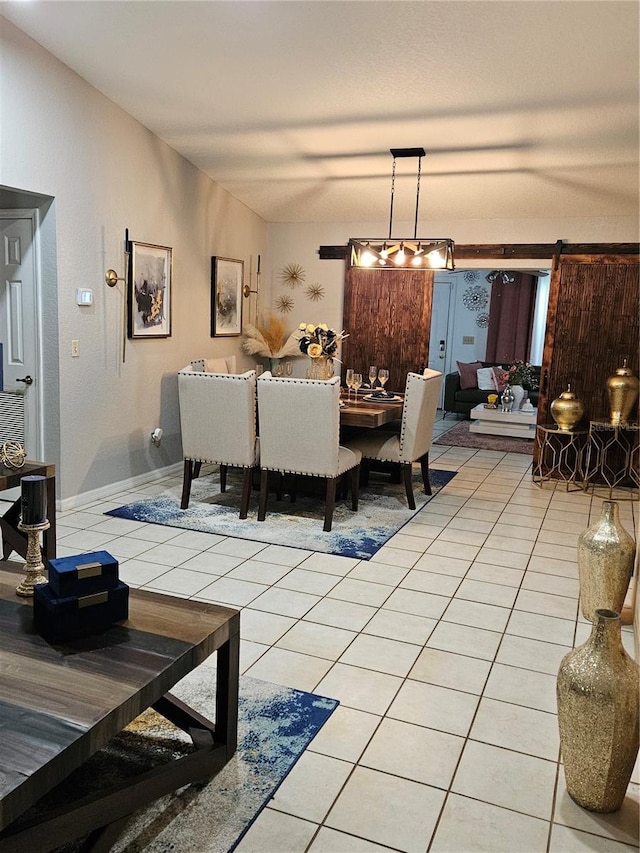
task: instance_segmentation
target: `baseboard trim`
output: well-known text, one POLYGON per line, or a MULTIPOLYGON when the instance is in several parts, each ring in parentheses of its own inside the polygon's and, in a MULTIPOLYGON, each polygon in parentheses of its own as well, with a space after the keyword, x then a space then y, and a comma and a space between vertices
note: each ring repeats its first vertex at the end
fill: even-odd
POLYGON ((158 469, 113 483, 57 501, 57 511, 61 512, 75 509, 97 501, 106 499, 112 495, 153 482, 160 480, 166 477, 182 473, 184 463, 178 462, 166 467, 158 469))

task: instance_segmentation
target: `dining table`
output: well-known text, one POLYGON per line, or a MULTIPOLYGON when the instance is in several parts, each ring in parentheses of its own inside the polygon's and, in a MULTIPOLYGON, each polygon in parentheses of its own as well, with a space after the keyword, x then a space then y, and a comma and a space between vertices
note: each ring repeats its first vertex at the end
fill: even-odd
POLYGON ((356 403, 352 398, 350 402, 347 401, 347 394, 345 390, 341 395, 340 422, 341 427, 376 428, 402 417, 403 401, 403 395, 394 395, 387 400, 383 398, 375 399, 365 399, 369 394, 358 394, 356 403))

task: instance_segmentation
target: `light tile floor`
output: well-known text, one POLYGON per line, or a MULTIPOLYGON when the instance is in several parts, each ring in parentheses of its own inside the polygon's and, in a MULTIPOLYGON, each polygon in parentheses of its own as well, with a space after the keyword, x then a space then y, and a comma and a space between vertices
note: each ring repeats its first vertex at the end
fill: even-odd
MULTIPOLYGON (((121 576, 132 586, 241 608, 241 671, 252 676, 339 699, 341 703, 240 844, 238 853, 372 853, 376 851, 524 853, 624 852, 638 848, 640 776, 637 764, 622 810, 610 816, 582 811, 566 794, 559 753, 554 680, 563 655, 587 638, 589 626, 578 612, 576 537, 600 515, 600 499, 550 484, 541 489, 531 483, 529 456, 432 446, 431 467, 458 471, 457 476, 368 562, 106 517, 104 511, 166 487, 169 479, 58 516, 59 556, 105 547, 119 559, 121 576)), ((621 501, 621 519, 630 533, 636 529, 638 504, 621 501)), ((622 629, 626 649, 634 656, 631 628, 622 629)), ((454 424, 451 418, 436 423, 438 434, 454 424)))

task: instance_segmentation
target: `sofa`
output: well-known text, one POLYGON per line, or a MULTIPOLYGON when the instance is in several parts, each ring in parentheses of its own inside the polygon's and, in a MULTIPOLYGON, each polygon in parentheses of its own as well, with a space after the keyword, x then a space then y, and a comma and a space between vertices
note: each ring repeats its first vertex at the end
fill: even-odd
MULTIPOLYGON (((457 371, 446 375, 444 386, 443 418, 449 413, 454 413, 458 415, 463 415, 468 418, 471 410, 478 404, 488 402, 488 395, 492 393, 498 393, 494 390, 482 390, 477 387, 462 389, 460 373, 457 371)), ((533 406, 537 407, 539 393, 537 389, 532 391, 527 389, 527 393, 533 406)), ((498 363, 482 361, 482 366, 487 367, 495 367, 502 366, 498 363)), ((541 367, 534 367, 538 386, 541 367)))

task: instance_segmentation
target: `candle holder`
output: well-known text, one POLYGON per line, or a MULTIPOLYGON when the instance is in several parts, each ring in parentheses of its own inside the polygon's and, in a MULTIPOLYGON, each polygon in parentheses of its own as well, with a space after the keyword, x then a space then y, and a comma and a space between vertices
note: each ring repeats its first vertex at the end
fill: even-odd
POLYGON ((18 529, 28 535, 25 569, 25 577, 16 588, 16 594, 25 597, 33 597, 35 584, 47 583, 47 578, 43 575, 44 567, 40 545, 40 532, 47 530, 51 526, 47 519, 43 522, 31 525, 18 524, 18 529))

